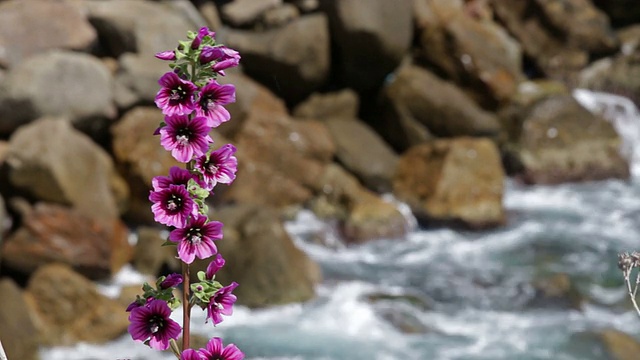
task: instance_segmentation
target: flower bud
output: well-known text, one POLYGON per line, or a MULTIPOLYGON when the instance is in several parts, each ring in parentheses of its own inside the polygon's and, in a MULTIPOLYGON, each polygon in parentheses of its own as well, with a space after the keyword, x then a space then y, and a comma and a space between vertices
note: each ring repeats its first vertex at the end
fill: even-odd
POLYGON ((174 273, 169 275, 160 283, 160 288, 162 289, 166 289, 177 286, 183 282, 183 278, 181 274, 174 273))
POLYGON ((163 60, 169 60, 167 61, 175 60, 176 58, 175 51, 171 50, 167 51, 165 51, 156 53, 155 56, 157 58, 163 60))
POLYGON ((214 276, 217 272, 220 269, 225 265, 225 261, 222 256, 218 253, 213 261, 211 261, 206 270, 206 277, 208 280, 212 280, 214 276))

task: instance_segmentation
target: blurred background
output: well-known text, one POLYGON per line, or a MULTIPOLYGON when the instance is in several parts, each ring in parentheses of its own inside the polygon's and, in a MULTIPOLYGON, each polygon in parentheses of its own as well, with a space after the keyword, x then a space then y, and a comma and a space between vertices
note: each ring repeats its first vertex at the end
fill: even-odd
MULTIPOLYGON (((232 120, 211 131, 216 147, 232 142, 238 149, 239 170, 232 186, 219 185, 210 200, 210 218, 224 222, 224 239, 217 243, 228 263, 218 276, 223 283, 238 282, 236 313, 214 328, 197 308, 193 313, 194 346, 202 346, 211 335, 239 345, 249 359, 323 360, 362 359, 508 360, 517 359, 636 359, 640 349, 640 319, 631 306, 617 261, 618 252, 640 250, 640 113, 640 2, 633 0, 166 0, 0 0, 0 338, 10 360, 173 359, 130 339, 125 308, 140 291, 141 283, 181 269, 172 247, 161 247, 168 230, 154 223, 148 198, 152 177, 167 174, 174 161, 152 134, 163 118, 153 101, 168 64, 153 57, 156 52, 174 49, 187 32, 207 26, 216 31, 217 41, 241 52, 241 65, 218 80, 236 85, 237 101, 228 107, 232 120)), ((196 262, 193 273, 207 265, 196 262)))

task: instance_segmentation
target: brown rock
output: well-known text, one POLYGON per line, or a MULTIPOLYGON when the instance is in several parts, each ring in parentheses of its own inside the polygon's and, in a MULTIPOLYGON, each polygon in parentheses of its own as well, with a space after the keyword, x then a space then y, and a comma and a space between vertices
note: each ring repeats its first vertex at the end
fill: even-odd
POLYGON ((133 265, 139 272, 153 276, 158 276, 164 267, 177 272, 181 269, 180 261, 176 258, 177 254, 175 246, 161 246, 167 239, 167 234, 163 237, 160 229, 151 227, 139 227, 137 230, 138 240, 135 249, 133 260, 133 265))
POLYGON ((282 0, 235 0, 222 6, 221 11, 223 20, 236 27, 249 25, 256 22, 259 17, 268 10, 277 7, 282 4, 282 0))
POLYGON ((126 183, 116 172, 111 157, 101 148, 85 135, 72 128, 68 122, 57 119, 47 118, 22 127, 11 136, 6 161, 8 168, 8 177, 12 185, 26 192, 35 199, 62 204, 69 205, 89 216, 106 219, 116 219, 125 206, 128 190, 126 183))
POLYGON ((21 1, 5 1, 0 4, 0 46, 3 50, 0 54, 0 67, 12 67, 18 65, 30 56, 53 49, 87 50, 97 40, 97 33, 88 21, 86 15, 70 1, 53 1, 43 0, 21 1), (24 31, 24 27, 28 24, 29 31, 24 31))
POLYGON ((125 333, 129 323, 127 314, 117 301, 105 297, 98 292, 94 284, 65 265, 59 264, 51 264, 42 267, 36 271, 30 280, 26 291, 27 303, 37 320, 36 324, 44 345, 51 346, 68 346, 80 341, 95 343, 103 343, 114 339, 125 333))
POLYGON ((20 288, 10 278, 2 278, 0 281, 0 292, 3 298, 3 303, 0 307, 0 339, 8 359, 38 360, 40 357, 38 351, 40 340, 37 334, 35 326, 29 314, 29 309, 25 304, 25 298, 20 288))
POLYGON ((341 118, 358 118, 359 101, 358 96, 352 89, 345 89, 337 92, 323 94, 317 93, 312 94, 309 98, 295 107, 293 111, 293 116, 299 118, 318 119, 341 118))
POLYGON ((401 156, 394 182, 394 194, 398 199, 407 203, 417 218, 426 223, 451 223, 473 228, 483 228, 504 224, 505 218, 502 202, 504 174, 499 153, 495 144, 487 139, 455 138, 438 140, 413 147, 401 156))
POLYGON ((265 28, 271 28, 280 27, 297 19, 300 17, 300 12, 296 6, 292 4, 288 3, 284 3, 279 6, 274 8, 269 9, 263 13, 261 17, 260 22, 265 28))
POLYGON ((103 279, 116 273, 122 266, 130 261, 132 256, 132 249, 128 242, 128 232, 126 226, 117 218, 109 220, 89 217, 83 212, 53 204, 40 203, 30 209, 25 203, 22 207, 22 225, 6 239, 2 248, 2 263, 12 269, 25 274, 30 274, 46 264, 54 262, 67 264, 85 276, 94 279, 103 279))
POLYGON ((578 310, 582 309, 585 300, 578 290, 575 286, 568 274, 563 273, 553 274, 554 275, 538 278, 533 282, 534 296, 527 304, 529 307, 542 308, 565 309, 571 309, 578 310))
POLYGON ((628 50, 622 53, 612 56, 603 58, 592 63, 578 74, 577 87, 603 92, 607 92, 627 97, 634 101, 636 106, 640 105, 640 81, 638 80, 640 76, 640 51, 632 48, 637 45, 630 44, 628 50))
MULTIPOLYGON (((243 205, 224 208, 215 213, 214 218, 224 223, 224 238, 217 243, 219 251, 226 260, 226 266, 216 275, 216 279, 225 284, 235 281, 241 285, 234 291, 238 298, 238 303, 253 307, 259 307, 305 301, 315 297, 314 287, 321 279, 320 269, 307 255, 296 247, 284 228, 282 222, 275 214, 275 210, 261 206, 243 205)), ((209 261, 200 261, 198 265, 203 271, 209 261)))
POLYGON ((596 180, 610 178, 629 178, 629 163, 620 155, 621 140, 610 123, 602 118, 591 113, 580 105, 574 98, 568 95, 557 95, 547 97, 534 103, 508 120, 512 128, 518 131, 510 131, 510 141, 503 147, 508 171, 527 183, 545 183, 549 184, 576 181, 596 180))
POLYGON ((604 346, 611 360, 632 360, 637 358, 637 355, 640 351, 640 343, 637 339, 626 333, 612 329, 605 329, 598 334, 601 342, 604 346))

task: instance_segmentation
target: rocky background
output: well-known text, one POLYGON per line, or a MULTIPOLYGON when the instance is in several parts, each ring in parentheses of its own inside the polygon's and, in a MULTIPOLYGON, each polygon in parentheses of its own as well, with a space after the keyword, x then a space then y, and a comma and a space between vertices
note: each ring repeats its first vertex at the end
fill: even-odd
POLYGON ((95 281, 107 280, 127 263, 151 277, 179 269, 172 248, 160 247, 167 230, 154 224, 147 197, 152 176, 166 174, 174 162, 152 134, 163 116, 153 103, 160 76, 168 70, 165 62, 155 59, 153 53, 174 48, 187 32, 206 25, 217 32, 218 41, 241 52, 241 67, 220 80, 237 86, 237 102, 229 107, 233 118, 211 134, 219 146, 232 141, 238 148, 239 167, 236 183, 211 197, 212 218, 225 222, 225 239, 218 244, 229 264, 220 274, 222 282, 239 281, 238 302, 253 307, 309 300, 322 276, 318 266, 296 248, 282 226, 285 220, 306 207, 332 224, 347 244, 383 238, 401 239, 410 229, 405 215, 382 193, 408 204, 422 226, 449 226, 474 230, 502 225, 509 221, 502 205, 503 181, 508 175, 530 184, 629 177, 629 163, 620 153, 621 140, 610 123, 586 110, 570 96, 575 87, 618 93, 640 102, 640 25, 640 3, 634 0, 241 0, 230 1, 54 0, 0 0, 0 277, 0 336, 10 359, 36 359, 38 346, 108 341, 125 333, 128 324, 124 307, 134 298, 140 287, 125 288, 120 300, 105 297, 96 290, 95 281))

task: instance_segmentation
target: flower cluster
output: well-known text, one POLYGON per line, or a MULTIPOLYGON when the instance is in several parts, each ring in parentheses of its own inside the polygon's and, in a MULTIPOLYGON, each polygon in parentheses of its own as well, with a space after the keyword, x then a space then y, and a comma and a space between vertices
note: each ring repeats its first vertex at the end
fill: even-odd
POLYGON ((180 42, 176 49, 155 54, 158 59, 169 61, 171 70, 163 75, 158 82, 161 87, 154 101, 165 117, 154 134, 160 136, 160 144, 179 162, 185 164, 185 169, 174 165, 167 176, 155 176, 149 198, 155 221, 171 228, 166 244, 177 246, 177 256, 183 263, 183 274, 172 274, 160 277, 154 287, 146 283, 142 286, 144 293, 129 305, 130 334, 134 340, 143 342, 154 349, 165 350, 171 347, 178 358, 191 360, 222 359, 243 360, 244 354, 233 344, 224 347, 220 338, 212 338, 204 349, 188 349, 189 325, 189 313, 192 306, 198 306, 207 311, 207 321, 211 320, 215 325, 223 321, 222 315, 231 315, 236 298, 232 291, 239 285, 234 282, 225 287, 215 280, 215 273, 226 264, 215 243, 223 237, 221 222, 209 220, 205 201, 218 183, 229 185, 234 181, 237 168, 236 149, 232 144, 227 144, 215 149, 213 140, 209 134, 212 129, 230 120, 230 113, 224 106, 235 101, 235 86, 218 83, 217 78, 225 75, 225 70, 238 65, 240 58, 238 52, 216 43, 215 33, 204 27, 197 32, 188 32, 188 40, 180 42), (189 265, 196 259, 206 259, 214 256, 206 271, 197 273, 199 282, 189 284, 189 265), (171 312, 182 304, 184 309, 183 327, 170 318, 171 312), (184 292, 182 302, 174 296, 174 289, 182 284, 184 292), (183 351, 179 350, 175 342, 182 329, 183 351))

